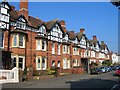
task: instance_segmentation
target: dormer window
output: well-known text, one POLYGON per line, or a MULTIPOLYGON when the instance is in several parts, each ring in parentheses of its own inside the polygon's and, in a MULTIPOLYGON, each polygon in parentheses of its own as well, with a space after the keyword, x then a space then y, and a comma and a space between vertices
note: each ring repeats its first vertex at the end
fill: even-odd
POLYGON ((24 24, 26 23, 20 22, 18 21, 16 25, 16 27, 21 29, 25 30, 26 25, 24 24))
POLYGON ((41 26, 38 31, 38 34, 44 36, 45 33, 46 35, 46 28, 43 26, 41 26))

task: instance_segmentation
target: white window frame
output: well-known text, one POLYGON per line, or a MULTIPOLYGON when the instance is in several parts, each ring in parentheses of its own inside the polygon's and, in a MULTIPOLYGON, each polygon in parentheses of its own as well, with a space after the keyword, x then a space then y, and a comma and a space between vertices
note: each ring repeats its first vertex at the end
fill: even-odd
POLYGON ((63 53, 66 54, 68 53, 68 49, 67 51, 68 47, 67 45, 63 45, 63 53))
POLYGON ((39 29, 38 31, 38 35, 39 34, 43 36, 44 36, 45 33, 46 35, 46 30, 45 26, 42 25, 39 29))
POLYGON ((60 67, 61 65, 61 63, 59 59, 57 67, 60 67))
POLYGON ((41 70, 41 57, 37 56, 39 57, 36 57, 36 70, 41 70), (40 63, 38 63, 38 59, 40 59, 40 63), (40 67, 38 69, 38 64, 40 64, 40 67))
POLYGON ((77 59, 74 59, 73 61, 73 65, 74 67, 78 66, 78 64, 77 59))
POLYGON ((36 59, 36 70, 46 70, 47 66, 47 62, 46 58, 41 56, 37 56, 36 59), (42 58, 44 58, 45 62, 45 67, 44 68, 42 67, 43 63, 42 62, 42 58), (38 57, 40 60, 40 64, 39 62, 40 67, 38 69, 38 57))
POLYGON ((69 69, 70 67, 70 60, 69 60, 66 58, 64 58, 63 61, 63 69, 69 69))
POLYGON ((23 58, 22 64, 22 68, 20 69, 24 70, 25 66, 25 56, 23 56, 13 55, 12 58, 16 58, 16 67, 20 68, 19 67, 19 58, 23 58))
POLYGON ((52 65, 54 68, 55 64, 55 60, 53 60, 52 60, 52 65), (54 64, 53 62, 54 61, 54 64))
POLYGON ((41 50, 41 41, 42 40, 38 39, 36 41, 36 50, 41 50), (38 44, 39 42, 39 46, 38 44))
POLYGON ((24 35, 20 34, 19 35, 19 47, 21 48, 25 48, 25 36, 24 35), (22 47, 21 45, 20 47, 20 36, 22 35, 23 43, 22 47))
POLYGON ((41 44, 43 47, 42 43, 43 44, 42 42, 44 42, 44 49, 40 48, 44 51, 46 51, 46 42, 47 41, 43 40, 42 39, 41 44))
POLYGON ((52 42, 52 54, 55 54, 55 44, 56 43, 52 42))
POLYGON ((20 21, 17 21, 16 26, 17 28, 25 30, 26 26, 26 24, 20 21))
POLYGON ((61 49, 60 46, 61 46, 59 42, 58 45, 58 55, 62 54, 60 52, 61 49))
POLYGON ((25 47, 25 35, 19 34, 14 34, 12 36, 12 47, 26 48, 25 47), (19 45, 20 35, 24 36, 23 37, 23 46, 21 46, 19 45), (16 35, 16 39, 17 37, 16 42, 16 46, 14 46, 14 36, 16 35))

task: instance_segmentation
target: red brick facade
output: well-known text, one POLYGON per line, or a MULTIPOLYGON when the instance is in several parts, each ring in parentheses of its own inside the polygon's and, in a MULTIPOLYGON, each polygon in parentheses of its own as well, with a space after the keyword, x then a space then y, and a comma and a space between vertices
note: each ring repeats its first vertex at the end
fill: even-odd
MULTIPOLYGON (((108 55, 103 52, 100 51, 98 52, 92 49, 89 49, 89 51, 85 45, 86 48, 81 48, 83 47, 78 46, 78 44, 72 43, 77 39, 78 39, 77 42, 80 42, 82 37, 85 37, 86 43, 89 43, 89 41, 86 37, 85 34, 85 30, 82 28, 79 33, 80 33, 80 35, 76 35, 76 34, 67 30, 66 29, 64 20, 60 21, 58 21, 52 20, 48 22, 44 22, 39 19, 29 16, 28 7, 28 2, 20 2, 20 10, 17 12, 16 10, 12 8, 10 14, 11 15, 10 22, 11 24, 12 22, 16 23, 16 21, 15 21, 19 16, 23 15, 23 19, 25 16, 26 22, 26 26, 25 30, 20 29, 15 27, 12 23, 10 26, 10 32, 9 34, 7 29, 4 33, 4 47, 3 49, 7 51, 8 45, 8 41, 10 41, 9 44, 10 42, 9 48, 12 53, 11 52, 12 60, 15 55, 16 57, 16 63, 18 59, 19 61, 19 56, 22 57, 20 56, 24 57, 24 68, 27 67, 27 68, 32 67, 33 67, 34 70, 37 70, 36 67, 40 67, 36 65, 37 60, 35 60, 39 57, 45 58, 46 68, 45 70, 52 67, 53 62, 53 60, 55 64, 54 66, 58 67, 59 62, 60 64, 61 72, 78 73, 82 73, 84 72, 84 68, 81 68, 81 66, 86 66, 86 63, 88 63, 88 60, 96 60, 94 61, 98 64, 100 63, 99 60, 110 60, 107 55, 108 55), (70 41, 71 42, 60 42, 60 55, 58 55, 58 43, 59 42, 50 40, 47 35, 41 36, 38 35, 38 32, 35 31, 40 25, 45 24, 46 30, 47 33, 51 31, 50 26, 49 24, 53 24, 51 23, 57 23, 63 33, 63 39, 67 33, 68 32, 69 32, 68 34, 70 41), (20 36, 21 34, 24 38, 24 45, 26 45, 22 48, 18 46, 19 47, 13 47, 13 38, 15 34, 19 35, 16 37, 19 37, 19 45, 20 43, 20 36), (37 40, 44 40, 46 43, 46 49, 45 51, 41 50, 37 50, 37 40), (65 44, 67 48, 67 52, 70 52, 68 53, 63 53, 63 48, 65 44), (54 52, 56 53, 52 54, 52 44, 54 41, 54 48, 55 46, 54 52), (100 57, 99 52, 100 54, 100 52, 107 56, 105 56, 105 58, 100 57), (96 56, 92 57, 91 53, 92 55, 91 51, 95 51, 95 55, 96 56), (77 52, 78 53, 74 55, 73 51, 77 52), (63 64, 67 62, 66 66, 63 64), (10 34, 10 40, 8 37, 10 34), (65 62, 64 59, 68 61, 65 62), (86 62, 83 61, 86 60, 86 62), (70 66, 68 65, 69 63, 70 65, 70 66), (29 29, 30 27, 30 31, 29 29), (75 51, 76 50, 78 51, 75 51), (87 54, 88 53, 90 54, 87 54), (66 68, 63 68, 64 67, 66 68)), ((44 60, 40 59, 40 66, 43 61, 44 60)), ((93 40, 97 40, 95 35, 93 38, 93 40)), ((94 44, 93 41, 90 43, 94 44)), ((18 67, 20 64, 21 63, 18 63, 18 67)), ((44 67, 43 65, 42 68, 44 67)), ((27 1, 29 0, 25 0, 27 1)), ((54 28, 54 24, 53 25, 54 28)), ((40 47, 42 47, 41 45, 40 47)), ((42 70, 41 68, 40 70, 42 70)), ((97 42, 96 43, 97 45, 97 42)))

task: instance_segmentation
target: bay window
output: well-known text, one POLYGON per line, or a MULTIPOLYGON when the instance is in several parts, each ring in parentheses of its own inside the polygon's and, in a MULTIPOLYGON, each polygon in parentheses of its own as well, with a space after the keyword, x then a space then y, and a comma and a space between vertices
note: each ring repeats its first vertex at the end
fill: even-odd
POLYGON ((23 71, 25 67, 25 57, 24 56, 20 56, 16 55, 17 56, 12 56, 13 67, 17 67, 22 69, 23 71))
POLYGON ((67 58, 64 58, 63 61, 63 68, 65 69, 70 68, 70 60, 67 60, 67 58))
POLYGON ((21 34, 13 34, 13 41, 12 39, 13 43, 12 41, 12 47, 16 47, 25 48, 25 36, 21 34))
POLYGON ((46 51, 46 41, 45 40, 37 39, 36 42, 36 50, 39 50, 46 51))
POLYGON ((37 56, 39 57, 36 57, 36 69, 39 70, 45 70, 46 68, 46 58, 41 56, 37 56))
POLYGON ((19 46, 23 47, 23 42, 24 44, 23 40, 24 42, 24 36, 20 35, 19 38, 19 46))

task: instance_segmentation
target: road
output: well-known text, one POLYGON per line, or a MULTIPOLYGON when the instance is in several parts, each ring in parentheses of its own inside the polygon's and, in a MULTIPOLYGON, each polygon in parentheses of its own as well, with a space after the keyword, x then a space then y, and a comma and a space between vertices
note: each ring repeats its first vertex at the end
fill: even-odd
POLYGON ((98 90, 98 88, 105 88, 105 90, 112 90, 113 87, 115 87, 115 85, 119 84, 119 77, 117 76, 112 75, 116 72, 114 71, 106 73, 105 73, 98 75, 81 74, 76 74, 78 75, 73 74, 73 75, 62 76, 57 78, 53 78, 45 80, 38 80, 32 81, 22 82, 15 84, 4 84, 3 83, 2 88, 69 88, 71 89, 74 88, 72 89, 77 88, 86 88, 91 89, 89 88, 94 88, 94 90, 98 90))

